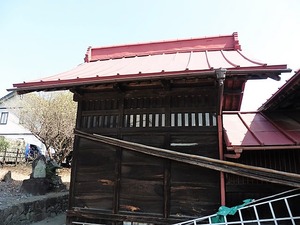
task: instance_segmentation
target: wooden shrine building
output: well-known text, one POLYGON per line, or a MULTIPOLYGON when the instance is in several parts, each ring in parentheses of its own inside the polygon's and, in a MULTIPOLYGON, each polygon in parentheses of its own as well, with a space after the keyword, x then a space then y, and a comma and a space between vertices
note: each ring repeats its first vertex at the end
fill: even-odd
MULTIPOLYGON (((300 186, 300 177, 293 173, 299 173, 299 160, 292 165, 287 161, 283 161, 281 166, 277 166, 277 158, 282 156, 277 145, 272 145, 277 151, 269 155, 261 154, 258 149, 265 149, 266 143, 258 142, 251 142, 259 139, 254 128, 247 130, 250 135, 254 133, 249 145, 235 144, 236 138, 242 138, 242 132, 238 137, 234 134, 237 128, 230 122, 231 118, 240 126, 247 124, 251 116, 239 113, 245 84, 247 80, 272 78, 278 80, 281 73, 290 72, 285 65, 270 65, 251 60, 242 52, 236 32, 231 35, 116 46, 89 48, 85 56, 85 62, 72 70, 47 78, 13 85, 19 94, 35 91, 71 90, 78 105, 70 189, 69 208, 67 215, 69 224, 75 221, 108 224, 122 224, 127 221, 148 224, 170 224, 190 218, 199 217, 216 212, 220 205, 240 202, 249 193, 258 195, 261 186, 272 193, 284 185, 273 185, 285 179, 288 186, 300 186), (256 166, 284 171, 287 165, 291 167, 283 174, 265 170, 257 173, 256 166), (264 157, 269 162, 256 163, 264 157), (253 165, 250 168, 241 164, 253 165), (224 110, 224 128, 222 118, 224 110)), ((265 114, 275 119, 287 101, 280 102, 280 97, 263 106, 262 111, 255 116, 255 121, 265 118, 265 114)), ((291 149, 284 148, 287 153, 286 160, 292 160, 293 154, 299 156, 299 130, 297 130, 294 143, 290 138, 291 149)), ((279 133, 285 135, 278 122, 279 133)), ((295 119, 299 122, 299 112, 290 115, 298 115, 295 119)))

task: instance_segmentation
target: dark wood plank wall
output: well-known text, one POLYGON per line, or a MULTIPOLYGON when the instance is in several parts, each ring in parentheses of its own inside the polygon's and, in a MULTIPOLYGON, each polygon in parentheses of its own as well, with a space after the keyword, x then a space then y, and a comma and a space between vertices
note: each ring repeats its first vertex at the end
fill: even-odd
MULTIPOLYGON (((208 215, 215 212, 220 205, 220 188, 219 173, 216 171, 189 165, 177 162, 171 162, 171 215, 192 215, 190 216, 208 215)), ((170 149, 177 151, 205 156, 214 158, 218 158, 218 151, 216 146, 217 142, 217 136, 214 132, 210 133, 206 132, 198 133, 198 135, 192 134, 188 135, 188 137, 179 135, 177 134, 171 135, 171 144, 170 149), (215 152, 210 150, 215 149, 215 152)))
POLYGON ((74 203, 77 207, 86 208, 100 208, 111 212, 113 208, 114 190, 115 174, 116 152, 115 148, 110 146, 97 143, 84 139, 80 139, 78 151, 77 156, 77 166, 76 183, 74 191, 74 203), (99 150, 101 152, 99 155, 99 150))
MULTIPOLYGON (((220 188, 219 173, 211 170, 158 158, 85 140, 81 138, 76 139, 74 152, 74 169, 71 187, 72 193, 70 199, 70 210, 74 207, 91 208, 115 214, 130 214, 132 221, 135 215, 138 221, 146 222, 139 218, 153 216, 154 221, 159 219, 199 216, 203 216, 216 211, 220 203, 220 188)), ((159 89, 137 90, 121 92, 114 92, 85 94, 79 101, 80 114, 77 126, 80 130, 119 138, 126 140, 169 149, 216 158, 219 158, 218 149, 216 114, 217 89, 214 85, 210 87, 202 87, 178 88, 170 90, 159 89)))
MULTIPOLYGON (((297 149, 285 149, 281 150, 258 150, 244 151, 241 155, 240 159, 231 159, 230 161, 241 163, 248 165, 258 166, 277 170, 282 171, 295 173, 300 174, 300 151, 297 149)), ((241 204, 244 199, 250 199, 248 198, 257 199, 277 193, 282 191, 291 189, 292 188, 284 185, 274 184, 253 179, 239 176, 231 174, 226 174, 226 196, 227 204, 230 206, 241 204)))

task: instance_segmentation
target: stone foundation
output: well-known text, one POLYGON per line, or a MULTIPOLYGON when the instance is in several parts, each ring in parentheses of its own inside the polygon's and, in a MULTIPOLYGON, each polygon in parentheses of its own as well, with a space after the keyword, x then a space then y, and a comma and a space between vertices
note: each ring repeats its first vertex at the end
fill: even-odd
POLYGON ((29 225, 35 222, 40 221, 48 217, 52 217, 57 215, 66 211, 68 204, 68 192, 58 192, 56 193, 51 193, 44 195, 37 196, 33 196, 28 199, 21 200, 17 202, 12 203, 6 207, 1 207, 0 212, 0 224, 5 225, 29 225))

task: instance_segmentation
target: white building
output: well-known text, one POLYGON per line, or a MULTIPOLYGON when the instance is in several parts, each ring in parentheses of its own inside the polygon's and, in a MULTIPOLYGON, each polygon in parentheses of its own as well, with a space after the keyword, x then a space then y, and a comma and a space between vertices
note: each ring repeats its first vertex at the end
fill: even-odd
POLYGON ((3 136, 8 139, 17 140, 23 141, 25 145, 24 146, 27 144, 33 144, 42 149, 43 154, 45 150, 45 149, 44 145, 27 129, 23 126, 20 119, 17 114, 17 110, 16 110, 19 100, 23 97, 19 95, 18 96, 16 92, 10 92, 10 93, 1 98, 0 99, 0 136, 3 136))

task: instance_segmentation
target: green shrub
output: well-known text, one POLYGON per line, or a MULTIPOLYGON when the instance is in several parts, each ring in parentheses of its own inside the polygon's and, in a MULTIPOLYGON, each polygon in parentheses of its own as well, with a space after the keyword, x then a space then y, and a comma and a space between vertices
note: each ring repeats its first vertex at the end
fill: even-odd
POLYGON ((6 150, 9 146, 9 142, 4 138, 6 137, 0 136, 0 151, 5 151, 5 148, 6 150))

